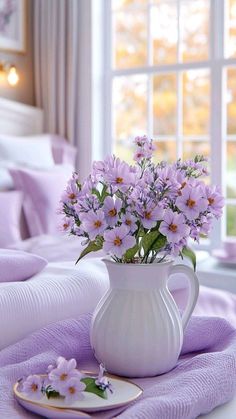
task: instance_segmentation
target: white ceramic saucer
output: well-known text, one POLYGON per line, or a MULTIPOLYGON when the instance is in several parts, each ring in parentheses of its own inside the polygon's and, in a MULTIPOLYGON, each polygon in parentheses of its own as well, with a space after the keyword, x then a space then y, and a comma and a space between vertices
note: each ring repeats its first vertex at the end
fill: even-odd
POLYGON ((66 404, 63 398, 50 399, 48 400, 44 394, 40 400, 38 400, 31 398, 20 391, 20 384, 16 383, 13 388, 15 396, 19 403, 25 408, 35 413, 40 414, 49 418, 59 419, 60 418, 66 419, 67 418, 89 418, 90 416, 83 412, 97 412, 122 407, 135 400, 142 394, 142 389, 135 384, 127 380, 111 375, 107 374, 114 390, 112 394, 108 391, 108 396, 106 400, 94 394, 86 392, 83 392, 83 399, 77 401, 70 405, 66 404))
POLYGON ((236 256, 229 256, 224 249, 216 249, 212 251, 212 256, 218 260, 219 261, 225 264, 230 265, 236 265, 236 256))

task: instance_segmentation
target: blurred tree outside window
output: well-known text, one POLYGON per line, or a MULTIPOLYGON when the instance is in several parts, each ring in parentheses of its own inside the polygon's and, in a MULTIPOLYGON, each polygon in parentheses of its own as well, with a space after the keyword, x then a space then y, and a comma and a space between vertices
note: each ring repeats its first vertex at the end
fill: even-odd
POLYGON ((222 185, 226 195, 225 228, 225 235, 236 237, 236 0, 110 0, 111 12, 111 93, 112 107, 111 132, 113 143, 113 152, 127 161, 132 162, 133 147, 132 142, 135 135, 148 134, 156 141, 155 159, 173 161, 177 158, 190 159, 196 154, 203 154, 211 160, 215 157, 211 154, 212 142, 211 133, 212 115, 214 108, 212 91, 218 93, 223 87, 222 108, 223 122, 222 147, 226 164, 222 181, 222 185), (211 9, 212 3, 214 7, 223 6, 223 12, 220 17, 223 21, 221 60, 222 85, 213 85, 212 64, 216 58, 212 49, 214 43, 213 18, 215 14, 211 9))

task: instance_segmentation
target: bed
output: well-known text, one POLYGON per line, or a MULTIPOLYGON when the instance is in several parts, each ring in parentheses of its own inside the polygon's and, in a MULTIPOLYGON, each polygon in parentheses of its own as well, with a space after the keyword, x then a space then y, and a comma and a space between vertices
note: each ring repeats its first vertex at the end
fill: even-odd
MULTIPOLYGON (((76 266, 74 262, 80 253, 81 245, 77 237, 67 237, 61 234, 52 234, 41 230, 39 235, 24 231, 24 234, 15 241, 6 246, 12 249, 19 249, 45 257, 48 261, 48 265, 42 271, 26 281, 22 282, 0 283, 0 326, 1 330, 0 349, 18 341, 38 329, 55 321, 77 317, 81 314, 93 311, 98 301, 108 288, 108 276, 101 260, 101 253, 95 258, 88 258, 76 266)), ((43 134, 43 111, 39 109, 0 98, 0 136, 39 136, 43 134)), ((67 163, 73 164, 75 156, 75 150, 59 137, 53 135, 52 142, 52 149, 54 146, 54 157, 58 164, 67 163)), ((201 307, 204 307, 205 314, 214 315, 224 315, 222 303, 222 296, 216 292, 213 305, 207 301, 201 301, 201 307)), ((235 417, 236 399, 227 405, 219 408, 205 418, 226 418, 230 419, 235 417)), ((173 286, 180 305, 184 303, 183 293, 178 298, 178 289, 173 286)), ((201 310, 197 306, 195 314, 202 314, 201 310)), ((236 323, 236 319, 232 318, 231 321, 236 323)))

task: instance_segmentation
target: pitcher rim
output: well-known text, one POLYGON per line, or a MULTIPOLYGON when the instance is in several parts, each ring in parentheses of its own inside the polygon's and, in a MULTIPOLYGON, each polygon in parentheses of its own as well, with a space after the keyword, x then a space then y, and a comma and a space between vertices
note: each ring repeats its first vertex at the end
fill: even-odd
POLYGON ((170 264, 174 262, 174 259, 169 256, 164 260, 160 262, 144 263, 126 263, 128 262, 123 263, 117 262, 111 259, 111 257, 107 256, 105 257, 103 257, 102 260, 105 263, 107 263, 119 266, 130 266, 135 267, 133 266, 140 267, 138 266, 146 267, 150 267, 148 268, 155 266, 161 266, 170 264))

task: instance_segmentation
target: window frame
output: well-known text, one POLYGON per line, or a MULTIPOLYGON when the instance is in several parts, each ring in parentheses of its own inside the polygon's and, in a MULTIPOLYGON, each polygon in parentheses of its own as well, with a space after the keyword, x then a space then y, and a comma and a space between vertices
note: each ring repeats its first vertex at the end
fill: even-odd
MULTIPOLYGON (((225 15, 226 1, 218 0, 210 0, 210 21, 209 32, 210 36, 209 55, 209 59, 205 61, 177 63, 175 64, 145 66, 126 69, 112 69, 112 11, 111 4, 112 0, 100 0, 100 5, 102 12, 102 19, 100 19, 100 24, 104 28, 102 42, 100 50, 103 58, 103 67, 102 71, 103 75, 101 84, 102 92, 100 99, 102 122, 102 128, 99 133, 93 141, 94 146, 98 151, 98 136, 100 139, 100 153, 94 153, 94 157, 102 158, 113 151, 114 140, 112 130, 112 86, 113 78, 119 76, 142 74, 148 74, 179 73, 187 70, 202 69, 209 69, 210 73, 210 113, 209 136, 211 155, 215 157, 211 159, 211 183, 216 184, 221 186, 224 196, 226 196, 226 155, 227 140, 231 139, 236 142, 236 135, 231 137, 227 136, 226 125, 226 99, 225 97, 226 69, 232 66, 236 68, 236 58, 228 58, 224 57, 224 48, 226 41, 225 15), (213 86, 220 86, 218 89, 213 86)), ((211 249, 219 246, 226 235, 226 215, 214 224, 210 239, 199 246, 203 249, 211 249)), ((151 89, 150 82, 151 78, 149 78, 148 87, 149 91, 147 95, 148 101, 148 127, 150 128, 150 123, 151 89)), ((182 145, 182 140, 178 131, 176 134, 178 154, 180 153, 182 145)), ((236 205, 236 199, 226 199, 226 203, 236 205)), ((177 93, 179 96, 181 89, 181 85, 178 76, 177 93)), ((177 118, 181 117, 181 107, 177 106, 177 118)), ((147 134, 152 135, 149 128, 147 134)), ((150 54, 150 44, 147 52, 150 54)), ((98 5, 98 2, 92 1, 98 5)))

